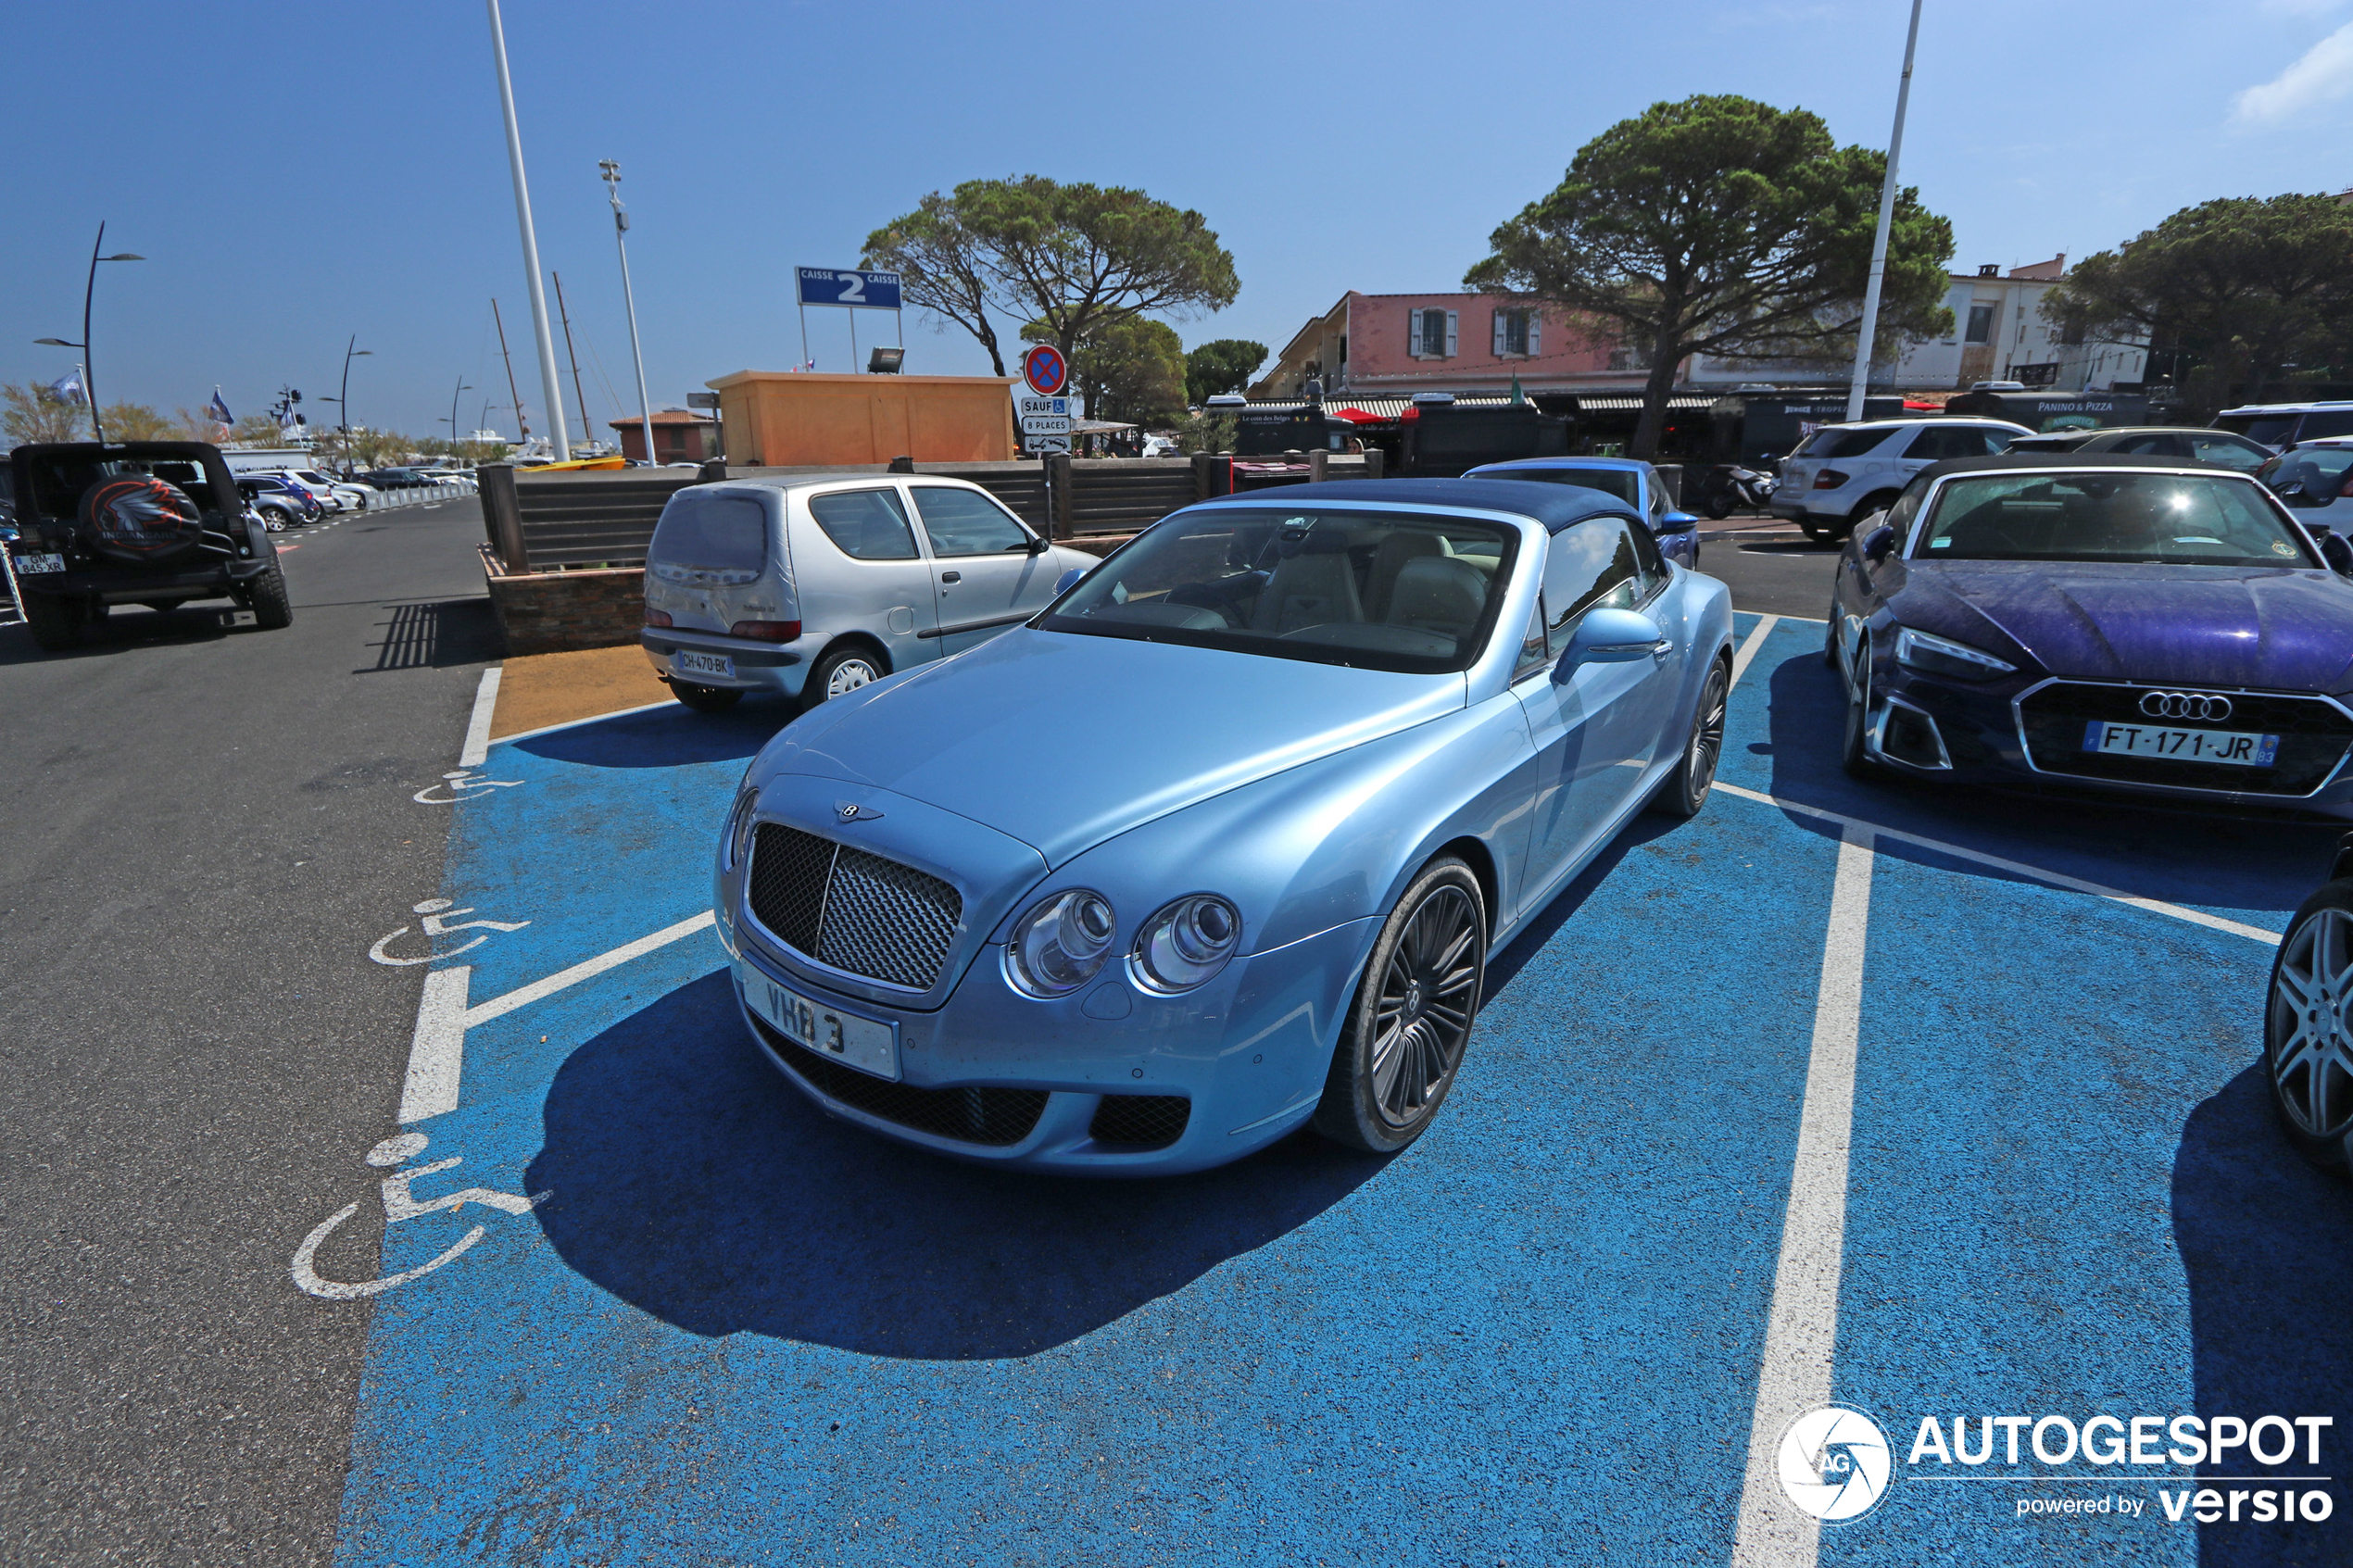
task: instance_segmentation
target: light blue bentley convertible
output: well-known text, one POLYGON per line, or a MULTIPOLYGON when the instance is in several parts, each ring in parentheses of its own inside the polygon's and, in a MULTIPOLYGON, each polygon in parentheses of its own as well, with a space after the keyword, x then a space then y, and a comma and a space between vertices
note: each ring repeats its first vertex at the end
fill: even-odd
POLYGON ((779 733, 750 767, 718 850, 716 910, 748 1022, 774 1062, 832 1115, 922 1148, 986 1162, 1097 1175, 1175 1173, 1231 1161, 1302 1125, 1362 1150, 1395 1151, 1427 1128, 1466 1055, 1489 960, 1645 805, 1684 816, 1700 809, 1715 776, 1730 676, 1730 608, 1722 583, 1662 559, 1642 516, 1599 491, 1492 481, 1337 482, 1222 498, 1176 512, 1111 555, 1030 622, 963 655, 890 677, 827 702, 779 733))

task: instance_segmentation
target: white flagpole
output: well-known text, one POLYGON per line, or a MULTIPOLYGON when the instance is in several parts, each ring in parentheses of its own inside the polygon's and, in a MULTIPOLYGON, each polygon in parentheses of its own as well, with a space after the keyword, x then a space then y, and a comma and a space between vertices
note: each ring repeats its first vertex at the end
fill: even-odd
POLYGON ((529 288, 529 298, 539 357, 544 395, 548 412, 557 460, 570 461, 568 432, 536 246, 498 1, 487 0, 500 97, 529 288))
POLYGON ((1862 420, 1891 232, 1893 208, 1898 187, 1898 166, 1921 9, 1921 0, 1913 0, 1899 89, 1852 377, 1846 417, 1849 422, 1862 420))

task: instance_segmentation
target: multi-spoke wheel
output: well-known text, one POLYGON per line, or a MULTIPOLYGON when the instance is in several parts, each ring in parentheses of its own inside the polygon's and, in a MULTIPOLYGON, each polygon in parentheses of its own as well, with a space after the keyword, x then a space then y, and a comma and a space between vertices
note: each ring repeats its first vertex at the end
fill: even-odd
POLYGON ((888 674, 887 663, 879 653, 854 644, 837 647, 821 659, 805 682, 801 699, 804 709, 849 694, 888 674))
POLYGON ((1652 800, 1653 809, 1681 819, 1695 816, 1705 804, 1718 768, 1725 725, 1730 666, 1720 658, 1713 663, 1695 707, 1693 721, 1680 761, 1652 800))
POLYGON ((2353 881, 2338 881, 2321 888, 2298 911, 2280 947, 2271 979, 2265 1030, 2268 1073, 2274 1103, 2291 1140, 2310 1161, 2322 1168, 2344 1173, 2353 1160, 2353 881))
POLYGON ((1475 876, 1461 860, 1449 857, 1433 861, 1411 884, 1384 923, 1365 969, 1314 1121, 1318 1131, 1336 1141, 1368 1151, 1390 1152, 1405 1147, 1425 1129, 1450 1088, 1465 1053, 1481 997, 1488 929, 1483 894, 1475 876))

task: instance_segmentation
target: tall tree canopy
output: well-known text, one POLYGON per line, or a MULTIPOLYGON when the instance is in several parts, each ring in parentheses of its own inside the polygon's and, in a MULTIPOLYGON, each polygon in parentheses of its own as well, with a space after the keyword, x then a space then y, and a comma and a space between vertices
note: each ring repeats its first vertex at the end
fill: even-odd
POLYGON ((2245 383, 2251 396, 2282 377, 2286 367, 2339 364, 2353 357, 2353 209, 2324 194, 2285 194, 2271 198, 2222 198, 2181 209, 2118 250, 2089 256, 2044 297, 2043 312, 2069 336, 2108 337, 2149 335, 2154 357, 2178 353, 2185 359, 2184 379, 2200 381, 2203 396, 2219 400, 2245 383))
POLYGON ((1267 346, 1249 340, 1217 339, 1198 345, 1185 357, 1186 395, 1190 403, 1199 405, 1214 395, 1243 391, 1250 377, 1268 356, 1267 346))
POLYGON ((10 446, 26 444, 71 442, 90 439, 90 421, 85 404, 58 398, 41 383, 0 385, 0 437, 10 446))
POLYGON ((1003 374, 991 312, 1044 324, 1048 340, 1070 356, 1089 334, 1111 323, 1152 312, 1182 314, 1228 306, 1239 292, 1231 257, 1197 211, 1177 208, 1137 190, 1058 182, 1030 174, 1013 179, 965 181, 948 197, 933 192, 915 210, 870 234, 862 256, 866 265, 902 271, 907 298, 975 333, 1003 374))
MULTIPOLYGON (((1655 455, 1678 368, 1695 352, 1737 359, 1853 353, 1885 166, 1884 154, 1859 146, 1837 147, 1819 117, 1731 95, 1697 95, 1617 123, 1579 150, 1560 186, 1493 231, 1490 256, 1468 270, 1468 287, 1525 294, 1614 326, 1648 364, 1649 375, 1633 451, 1655 455)), ((1904 342, 1947 331, 1945 264, 1954 251, 1949 222, 1920 206, 1915 188, 1902 188, 1894 209, 1877 339, 1892 353, 1904 342)))
MULTIPOLYGON (((1123 317, 1095 327, 1071 352, 1073 388, 1083 397, 1089 417, 1144 425, 1170 423, 1183 415, 1186 395, 1186 358, 1178 333, 1165 323, 1142 318, 1123 317)), ((1026 341, 1052 341, 1051 329, 1044 322, 1033 322, 1022 330, 1026 341)))

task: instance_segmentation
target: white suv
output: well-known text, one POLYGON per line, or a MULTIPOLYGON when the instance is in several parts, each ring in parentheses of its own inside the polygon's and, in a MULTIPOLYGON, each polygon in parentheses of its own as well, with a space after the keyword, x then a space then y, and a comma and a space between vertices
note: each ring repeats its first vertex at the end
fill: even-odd
POLYGON ((1999 454, 2016 437, 2032 433, 2021 425, 1988 419, 1940 418, 1868 421, 1822 427, 1784 463, 1769 508, 1775 515, 1797 521, 1810 540, 1843 540, 1863 519, 1892 505, 1912 476, 1933 461, 1999 454))

